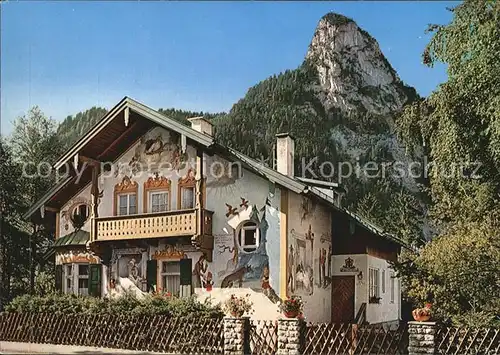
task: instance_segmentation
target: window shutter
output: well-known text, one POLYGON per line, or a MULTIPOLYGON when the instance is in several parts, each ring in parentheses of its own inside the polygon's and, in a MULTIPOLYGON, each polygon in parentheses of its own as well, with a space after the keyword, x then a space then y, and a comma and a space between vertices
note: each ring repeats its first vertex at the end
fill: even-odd
POLYGON ((186 259, 180 259, 180 285, 189 285, 190 287, 192 280, 192 259, 186 259))
POLYGON ((55 285, 56 291, 61 292, 63 291, 62 286, 63 269, 63 265, 56 265, 55 272, 55 285))
POLYGON ((89 295, 96 297, 100 297, 101 295, 102 265, 100 264, 90 264, 89 267, 89 295))
POLYGON ((157 280, 157 260, 148 260, 147 263, 146 277, 147 279, 147 291, 149 292, 155 289, 154 286, 156 286, 157 280))

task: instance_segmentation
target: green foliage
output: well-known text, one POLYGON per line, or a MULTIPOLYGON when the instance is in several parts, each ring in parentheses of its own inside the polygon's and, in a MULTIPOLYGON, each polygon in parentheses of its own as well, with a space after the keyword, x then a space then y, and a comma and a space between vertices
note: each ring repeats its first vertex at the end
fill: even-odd
POLYGON ((422 249, 419 254, 407 255, 401 263, 397 265, 409 298, 418 302, 431 300, 438 316, 442 319, 465 325, 500 325, 500 222, 500 182, 498 178, 500 166, 500 60, 498 54, 500 50, 500 2, 467 0, 451 10, 454 15, 452 22, 445 26, 433 25, 428 28, 434 34, 423 54, 423 62, 430 66, 437 62, 445 63, 448 68, 448 80, 424 100, 419 100, 407 107, 397 122, 399 132, 409 148, 424 145, 424 152, 431 161, 432 166, 426 182, 431 203, 431 217, 442 233, 422 249))
MULTIPOLYGON (((300 171, 300 161, 298 157, 318 157, 319 162, 330 161, 335 161, 336 153, 330 138, 330 132, 336 121, 328 115, 314 90, 317 78, 315 71, 305 62, 301 67, 295 70, 288 70, 278 75, 274 75, 249 89, 245 97, 235 104, 227 116, 213 119, 217 129, 216 139, 222 144, 235 148, 243 153, 256 158, 268 159, 272 157, 277 133, 289 132, 295 137, 296 157, 296 171, 300 171)), ((272 167, 272 161, 267 162, 272 167)))
POLYGON ((425 246, 418 255, 406 255, 406 259, 401 264, 397 265, 397 269, 407 290, 407 296, 417 304, 432 302, 433 313, 442 320, 462 324, 481 326, 500 326, 500 278, 500 228, 498 227, 467 223, 468 224, 457 224, 425 246))
POLYGON ((485 216, 498 213, 499 207, 498 198, 500 191, 500 181, 498 177, 500 166, 500 78, 500 25, 500 2, 474 1, 470 0, 462 3, 452 10, 454 15, 453 21, 447 26, 432 25, 429 29, 434 34, 423 55, 424 62, 431 66, 436 62, 446 63, 448 70, 448 80, 426 99, 407 108, 398 122, 400 132, 410 147, 425 143, 432 162, 442 171, 430 175, 431 194, 434 204, 433 213, 436 219, 445 222, 460 220, 478 221, 485 216), (475 163, 465 170, 466 178, 459 176, 448 177, 443 170, 450 171, 452 164, 468 164, 475 163), (476 178, 471 175, 477 164, 481 164, 476 178))
POLYGON ((85 111, 80 112, 75 115, 69 115, 60 123, 57 129, 57 133, 64 145, 64 149, 67 149, 73 145, 78 139, 84 135, 102 118, 107 114, 107 109, 95 106, 85 111))
POLYGON ((37 296, 25 295, 17 297, 5 307, 6 312, 29 313, 79 314, 122 315, 166 315, 174 317, 190 317, 198 319, 209 318, 223 318, 223 313, 219 305, 214 305, 207 301, 203 303, 197 301, 195 297, 185 298, 165 297, 157 295, 147 295, 142 301, 130 294, 114 299, 77 296, 70 294, 63 294, 54 293, 44 296, 37 296))
POLYGON ((190 125, 188 118, 198 117, 202 116, 207 119, 211 120, 218 116, 224 116, 226 113, 215 113, 217 114, 200 112, 189 111, 172 108, 164 109, 160 108, 158 111, 167 117, 175 120, 187 126, 191 126, 190 125))

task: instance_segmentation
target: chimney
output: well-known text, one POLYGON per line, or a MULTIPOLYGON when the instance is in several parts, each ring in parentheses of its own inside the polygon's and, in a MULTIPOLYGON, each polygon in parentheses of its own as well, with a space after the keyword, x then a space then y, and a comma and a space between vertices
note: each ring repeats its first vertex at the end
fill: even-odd
POLYGON ((276 149, 277 165, 277 171, 282 174, 292 177, 294 177, 294 138, 288 133, 281 133, 276 135, 277 141, 276 149))
POLYGON ((202 116, 197 117, 189 118, 188 119, 188 120, 191 124, 191 128, 201 133, 203 133, 210 136, 213 136, 213 126, 211 122, 206 119, 202 116))

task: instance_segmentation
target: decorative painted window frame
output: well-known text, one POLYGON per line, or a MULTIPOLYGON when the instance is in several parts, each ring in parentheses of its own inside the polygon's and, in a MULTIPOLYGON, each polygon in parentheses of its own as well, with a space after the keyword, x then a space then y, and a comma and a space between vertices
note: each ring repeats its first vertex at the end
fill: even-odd
POLYGON ((172 197, 171 192, 171 181, 167 178, 163 176, 160 176, 158 172, 156 172, 153 177, 149 177, 147 181, 144 182, 144 189, 143 194, 144 192, 143 203, 143 213, 153 213, 149 209, 149 192, 159 192, 164 191, 168 193, 168 198, 167 203, 168 209, 166 210, 171 210, 171 201, 172 197))
POLYGON ((260 231, 260 227, 258 222, 254 220, 250 219, 240 222, 240 223, 236 229, 236 237, 239 249, 242 253, 249 254, 256 252, 260 245, 261 240, 260 231), (251 251, 247 251, 244 249, 245 247, 242 242, 242 239, 241 232, 246 229, 251 229, 245 226, 250 223, 253 224, 252 229, 255 227, 256 242, 255 249, 251 251))
MULTIPOLYGON (((187 172, 185 176, 178 179, 177 198, 177 209, 180 210, 182 209, 182 188, 194 188, 194 198, 195 202, 193 208, 196 208, 197 189, 196 188, 196 170, 190 168, 187 172)), ((202 192, 203 206, 206 206, 206 177, 203 177, 202 192)))
MULTIPOLYGON (((131 180, 128 176, 124 176, 121 182, 115 185, 114 190, 113 211, 113 215, 116 216, 118 215, 118 199, 119 195, 124 194, 131 194, 135 193, 136 197, 136 201, 137 205, 138 197, 138 185, 136 181, 131 180)), ((138 213, 138 205, 136 207, 138 213)))
POLYGON ((158 250, 152 255, 152 259, 157 260, 156 271, 156 284, 159 289, 163 290, 164 286, 162 282, 162 269, 163 263, 168 261, 173 262, 180 262, 181 259, 187 259, 187 254, 178 246, 166 245, 164 250, 158 250))

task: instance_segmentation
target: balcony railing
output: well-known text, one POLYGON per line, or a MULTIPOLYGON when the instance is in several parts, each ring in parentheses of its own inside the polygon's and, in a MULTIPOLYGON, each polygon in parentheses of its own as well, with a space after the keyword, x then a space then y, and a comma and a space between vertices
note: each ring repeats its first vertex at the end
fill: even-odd
MULTIPOLYGON (((107 217, 96 218, 95 223, 96 236, 92 240, 96 241, 138 239, 147 238, 178 237, 176 236, 192 236, 197 234, 199 223, 197 223, 197 210, 193 209, 187 210, 180 210, 156 213, 107 217)), ((211 235, 212 229, 211 217, 212 211, 204 211, 204 221, 202 234, 207 234, 211 235)))

